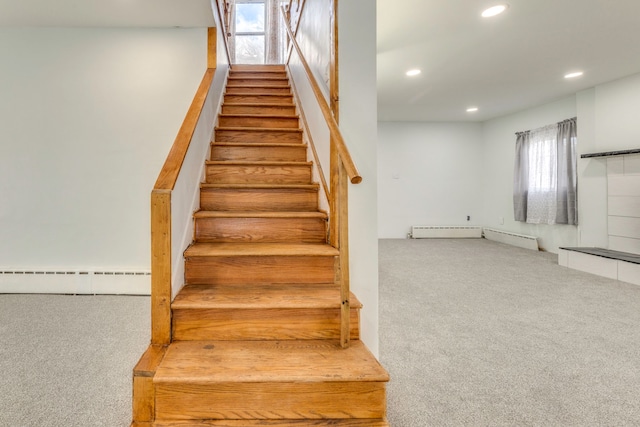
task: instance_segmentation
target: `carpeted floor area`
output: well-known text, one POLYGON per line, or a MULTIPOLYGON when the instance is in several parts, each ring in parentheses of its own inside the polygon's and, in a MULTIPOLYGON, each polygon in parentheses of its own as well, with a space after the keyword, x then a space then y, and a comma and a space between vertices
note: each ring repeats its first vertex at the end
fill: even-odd
POLYGON ((11 295, 0 295, 0 427, 87 427, 91 426, 124 427, 131 424, 131 405, 132 369, 148 345, 150 338, 150 297, 118 296, 11 295))
POLYGON ((480 239, 464 240, 380 240, 380 324, 381 360, 393 377, 388 389, 388 417, 391 425, 400 427, 451 426, 640 426, 640 287, 558 267, 556 255, 534 252, 480 239))
MULTIPOLYGON (((380 240, 380 357, 393 378, 388 387, 388 417, 392 427, 460 426, 640 426, 640 287, 559 267, 553 254, 533 252, 480 239, 438 240, 380 240)), ((0 426, 5 427, 128 427, 131 419, 131 370, 149 342, 149 297, 106 296, 0 295, 0 426)))

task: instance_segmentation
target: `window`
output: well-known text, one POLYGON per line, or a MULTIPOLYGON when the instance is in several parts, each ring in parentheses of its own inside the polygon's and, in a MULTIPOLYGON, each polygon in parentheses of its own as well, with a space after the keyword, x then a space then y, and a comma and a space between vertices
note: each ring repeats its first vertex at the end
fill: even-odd
POLYGON ((577 224, 577 182, 576 165, 577 123, 575 118, 534 130, 517 133, 514 175, 514 215, 516 220, 536 224, 577 224))
POLYGON ((235 17, 234 21, 235 35, 235 63, 246 64, 265 64, 265 24, 266 10, 264 1, 258 1, 244 0, 235 2, 235 17))

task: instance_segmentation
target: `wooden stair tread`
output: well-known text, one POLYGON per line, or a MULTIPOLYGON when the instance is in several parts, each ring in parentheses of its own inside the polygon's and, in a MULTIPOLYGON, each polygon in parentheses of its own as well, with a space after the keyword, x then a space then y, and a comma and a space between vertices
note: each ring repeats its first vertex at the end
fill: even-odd
POLYGON ((194 385, 198 384, 233 383, 268 383, 387 382, 389 378, 388 374, 360 340, 354 340, 349 348, 342 349, 336 340, 306 340, 304 341, 185 341, 171 343, 154 377, 154 383, 186 383, 194 385))
POLYGON ((315 183, 309 184, 222 184, 200 183, 201 188, 216 188, 239 189, 288 189, 311 190, 316 190, 319 188, 319 184, 315 183))
POLYGON ((313 165, 313 162, 303 161, 305 162, 285 161, 244 161, 240 160, 222 161, 213 161, 210 160, 206 161, 206 165, 222 165, 227 166, 231 165, 264 166, 309 166, 313 165))
POLYGON ((289 104, 278 103, 268 102, 243 102, 225 101, 223 105, 243 106, 258 107, 262 106, 273 107, 291 107, 291 106, 295 107, 293 101, 289 104))
POLYGON ((290 85, 289 84, 277 85, 267 85, 255 84, 251 85, 235 84, 227 84, 226 88, 262 88, 275 89, 273 88, 282 89, 289 89, 290 85))
POLYGON ((298 218, 314 218, 327 219, 327 213, 320 211, 302 211, 298 212, 292 211, 213 211, 201 210, 194 213, 194 218, 291 218, 289 219, 298 218))
POLYGON ((282 132, 301 133, 303 129, 297 128, 265 128, 243 127, 236 126, 232 127, 216 127, 215 130, 218 131, 243 131, 264 132, 282 132))
POLYGON ((299 119, 299 116, 296 114, 275 114, 271 113, 269 114, 240 114, 220 113, 218 117, 225 118, 246 118, 269 119, 299 119))
MULTIPOLYGON (((267 287, 263 285, 218 285, 187 285, 181 290, 172 303, 172 309, 259 309, 282 308, 339 308, 341 304, 339 287, 334 284, 319 285, 289 284, 271 285, 267 287)), ((351 293, 350 300, 350 308, 362 308, 362 303, 351 293)))
POLYGON ((231 427, 389 427, 388 422, 382 419, 293 419, 291 420, 197 420, 175 421, 157 421, 152 424, 141 423, 139 424, 135 423, 130 427, 231 427))
MULTIPOLYGON (((231 94, 227 93, 224 94, 227 95, 232 95, 236 96, 249 95, 254 96, 267 95, 270 97, 285 97, 292 98, 292 94, 288 93, 263 93, 257 92, 253 91, 255 92, 240 92, 231 94)), ((278 86, 261 86, 264 88, 278 88, 278 86)), ((234 86, 234 88, 249 88, 249 86, 234 86)), ((230 101, 226 101, 224 102, 228 102, 230 101)))
POLYGON ((306 144, 295 142, 234 142, 216 141, 212 141, 211 144, 212 146, 237 147, 265 148, 276 147, 306 147, 306 144))
POLYGON ((322 256, 327 257, 339 255, 339 251, 328 244, 322 244, 306 243, 302 244, 290 243, 261 243, 244 242, 240 243, 193 243, 184 253, 184 257, 212 257, 235 256, 322 256))

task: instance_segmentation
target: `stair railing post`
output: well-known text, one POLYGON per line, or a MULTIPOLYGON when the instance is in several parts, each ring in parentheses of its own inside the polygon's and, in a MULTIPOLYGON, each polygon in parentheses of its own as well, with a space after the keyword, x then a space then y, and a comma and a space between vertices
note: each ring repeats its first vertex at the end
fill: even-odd
POLYGON ((341 161, 339 164, 339 181, 337 198, 338 200, 338 228, 340 259, 340 269, 341 311, 341 346, 345 348, 349 347, 350 335, 350 282, 349 259, 348 219, 348 177, 344 166, 341 161))
POLYGON ((171 249, 171 190, 161 189, 153 189, 151 196, 151 295, 151 344, 156 345, 168 345, 171 340, 171 278, 172 272, 171 249))

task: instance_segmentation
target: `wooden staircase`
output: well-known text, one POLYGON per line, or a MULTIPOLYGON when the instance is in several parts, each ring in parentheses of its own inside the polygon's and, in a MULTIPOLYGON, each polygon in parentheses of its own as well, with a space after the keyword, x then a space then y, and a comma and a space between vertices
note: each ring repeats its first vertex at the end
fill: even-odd
POLYGON ((352 294, 350 308, 350 347, 340 347, 341 296, 337 276, 339 251, 327 243, 327 214, 318 209, 319 185, 312 181, 312 163, 307 161, 307 152, 284 66, 232 66, 210 156, 206 163, 206 179, 200 189, 200 210, 194 214, 195 234, 193 243, 185 252, 185 285, 171 304, 172 342, 167 346, 150 346, 134 370, 133 427, 274 426, 387 426, 385 386, 389 376, 359 339, 359 313, 361 305, 352 294))

